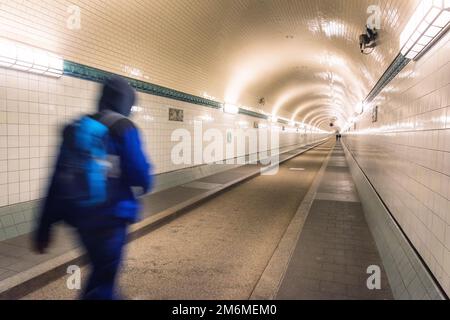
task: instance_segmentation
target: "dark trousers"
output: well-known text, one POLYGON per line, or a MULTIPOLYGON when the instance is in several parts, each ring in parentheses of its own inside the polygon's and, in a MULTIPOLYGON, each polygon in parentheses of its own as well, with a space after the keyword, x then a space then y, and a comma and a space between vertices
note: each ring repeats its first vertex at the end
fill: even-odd
POLYGON ((126 243, 127 233, 127 224, 123 221, 116 221, 112 223, 108 220, 106 223, 88 227, 84 226, 78 226, 77 229, 82 243, 86 250, 92 268, 90 276, 81 298, 85 300, 114 300, 119 299, 115 287, 117 275, 121 262, 123 248, 126 243))

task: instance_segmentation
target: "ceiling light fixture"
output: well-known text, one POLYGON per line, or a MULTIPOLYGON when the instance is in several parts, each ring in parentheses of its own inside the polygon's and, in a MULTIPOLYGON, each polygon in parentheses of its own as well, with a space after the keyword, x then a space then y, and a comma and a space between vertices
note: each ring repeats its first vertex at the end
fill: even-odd
POLYGON ((229 103, 225 103, 223 109, 223 110, 225 113, 234 114, 238 114, 239 112, 239 107, 235 105, 229 103))
POLYGON ((15 42, 0 37, 0 67, 8 68, 28 72, 54 77, 61 77, 63 73, 63 61, 62 57, 46 51, 15 42))
POLYGON ((418 58, 420 54, 424 52, 430 48, 435 39, 439 38, 440 35, 447 30, 450 22, 450 0, 422 0, 412 16, 401 35, 400 40, 401 53, 407 58, 413 60, 418 58))
POLYGON ((358 115, 363 113, 364 111, 365 104, 362 102, 360 102, 356 104, 355 109, 355 113, 358 114, 358 115))

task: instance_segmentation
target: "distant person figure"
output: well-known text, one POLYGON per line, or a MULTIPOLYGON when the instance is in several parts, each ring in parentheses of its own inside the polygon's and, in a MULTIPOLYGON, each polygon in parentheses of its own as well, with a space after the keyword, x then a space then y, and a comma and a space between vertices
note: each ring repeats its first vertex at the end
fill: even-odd
POLYGON ((119 77, 112 77, 105 82, 99 104, 98 114, 85 116, 66 127, 63 132, 63 141, 52 180, 42 210, 34 240, 34 248, 44 254, 51 240, 51 227, 55 222, 64 221, 76 229, 82 244, 86 250, 92 267, 92 272, 82 295, 83 300, 111 300, 120 298, 115 291, 115 281, 120 265, 123 248, 126 243, 128 224, 138 221, 139 205, 136 196, 144 194, 150 190, 152 184, 151 167, 142 149, 139 133, 133 122, 128 119, 135 101, 135 92, 125 80, 119 77))

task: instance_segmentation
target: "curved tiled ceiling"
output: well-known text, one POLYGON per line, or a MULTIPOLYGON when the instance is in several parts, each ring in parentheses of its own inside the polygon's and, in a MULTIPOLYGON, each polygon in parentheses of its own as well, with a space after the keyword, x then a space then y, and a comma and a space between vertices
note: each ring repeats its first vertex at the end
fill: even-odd
POLYGON ((28 43, 54 51, 71 60, 197 95, 209 94, 221 101, 262 109, 268 113, 328 128, 329 121, 335 118, 337 125, 341 125, 354 114, 356 105, 364 99, 399 51, 399 35, 419 0, 194 0, 127 0, 78 0, 74 1, 58 0, 29 0, 15 6, 6 2, 0 9, 1 32, 11 38, 19 38, 28 43), (362 55, 359 51, 358 35, 363 32, 369 15, 366 9, 377 4, 381 10, 380 44, 371 55, 362 55), (81 30, 70 30, 66 28, 67 8, 74 3, 81 8, 81 30), (30 10, 21 10, 18 6, 28 6, 30 10), (265 105, 258 104, 262 97, 265 105))

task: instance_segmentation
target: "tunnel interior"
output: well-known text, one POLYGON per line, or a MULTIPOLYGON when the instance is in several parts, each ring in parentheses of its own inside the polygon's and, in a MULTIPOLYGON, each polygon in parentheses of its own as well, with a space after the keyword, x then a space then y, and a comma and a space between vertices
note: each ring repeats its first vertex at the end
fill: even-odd
MULTIPOLYGON (((156 204, 144 217, 169 210, 163 200, 175 205, 199 196, 201 192, 221 188, 237 178, 254 174, 246 165, 261 165, 251 157, 269 153, 287 162, 287 155, 319 152, 323 142, 333 161, 345 161, 346 175, 332 174, 329 170, 339 172, 339 163, 327 169, 329 176, 354 182, 368 223, 388 276, 394 298, 447 297, 450 291, 450 44, 450 0, 251 0, 145 1, 25 0, 27 1, 0 1, 0 245, 17 238, 29 235, 32 230, 56 160, 63 125, 81 115, 95 111, 102 83, 112 75, 123 76, 138 93, 131 118, 140 130, 145 150, 154 165, 156 184, 152 196, 156 204), (255 144, 239 149, 239 140, 232 132, 247 132, 244 138, 252 140, 251 129, 276 133, 276 141, 257 136, 255 144), (213 137, 224 140, 224 144, 210 152, 213 137), (192 141, 186 148, 177 144, 188 136, 192 141), (336 147, 328 146, 325 141, 335 141, 336 147), (206 151, 198 156, 198 145, 206 151)), ((18 271, 0 266, 0 282, 18 271)), ((334 192, 319 192, 323 199, 334 192)), ((293 166, 291 172, 305 170, 293 166)), ((146 206, 152 201, 144 198, 146 206)))

